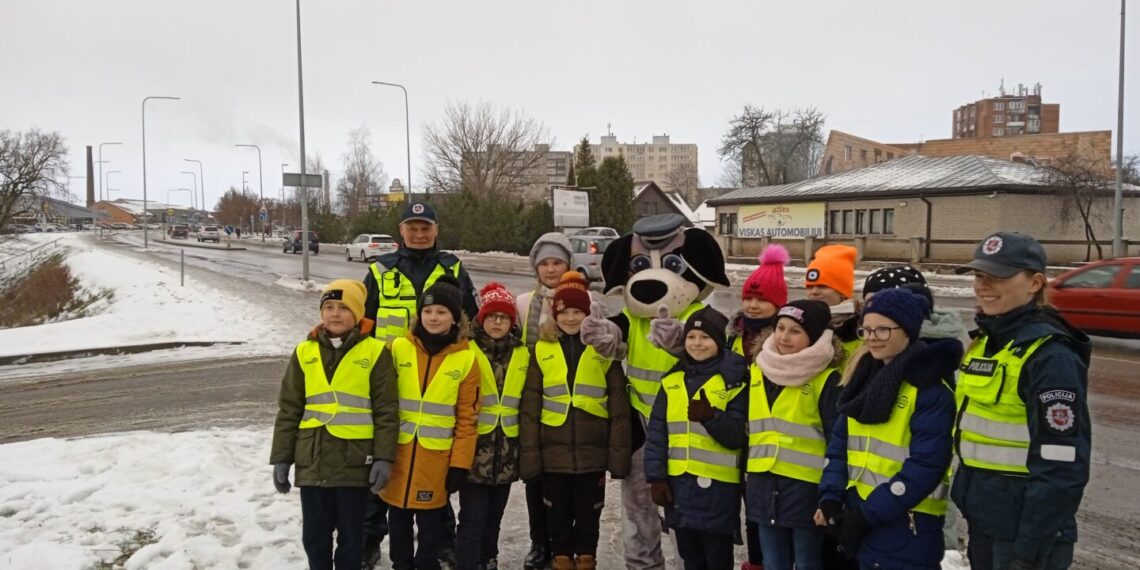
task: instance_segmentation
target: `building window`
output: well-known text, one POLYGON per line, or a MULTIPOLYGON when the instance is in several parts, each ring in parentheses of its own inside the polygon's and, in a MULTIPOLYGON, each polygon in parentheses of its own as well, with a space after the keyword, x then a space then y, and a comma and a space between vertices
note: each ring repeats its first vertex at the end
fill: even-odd
POLYGON ((1040 131, 1040 120, 1037 118, 1030 117, 1027 123, 1027 131, 1030 133, 1036 133, 1040 131))
POLYGON ((882 234, 882 217, 881 210, 876 209, 868 210, 869 226, 869 234, 882 234))
POLYGON ((865 223, 867 210, 855 210, 855 225, 854 234, 861 235, 867 233, 865 223))
POLYGON ((992 136, 993 136, 997 137, 1004 136, 1004 129, 1001 127, 994 127, 992 131, 992 136))
POLYGON ((850 161, 851 159, 852 152, 852 148, 849 144, 844 147, 844 160, 846 161, 850 161))
POLYGON ((1005 103, 1003 102, 995 102, 994 105, 994 110, 997 111, 1004 111, 1005 109, 1005 103))
POLYGON ((1000 114, 995 114, 993 117, 993 123, 998 124, 1004 123, 1004 115, 1000 114))
POLYGON ((894 156, 893 152, 887 152, 886 156, 888 161, 893 159, 894 157, 894 156))
POLYGON ((879 148, 874 150, 874 155, 875 163, 877 163, 881 162, 882 158, 882 152, 879 148))
POLYGON ((1009 111, 1024 111, 1025 107, 1025 102, 1022 100, 1015 100, 1009 102, 1009 111))
POLYGON ((854 210, 843 210, 842 223, 842 234, 849 234, 853 233, 854 227, 854 210))
POLYGON ((831 210, 829 213, 829 234, 841 234, 841 211, 837 210, 831 210))
POLYGON ((736 214, 732 213, 724 213, 720 215, 720 235, 725 236, 732 236, 736 235, 736 214))
POLYGON ((867 162, 867 151, 866 149, 862 149, 860 150, 861 158, 862 162, 865 163, 867 162))
POLYGON ((895 233, 894 228, 894 209, 883 209, 883 234, 891 235, 895 233))

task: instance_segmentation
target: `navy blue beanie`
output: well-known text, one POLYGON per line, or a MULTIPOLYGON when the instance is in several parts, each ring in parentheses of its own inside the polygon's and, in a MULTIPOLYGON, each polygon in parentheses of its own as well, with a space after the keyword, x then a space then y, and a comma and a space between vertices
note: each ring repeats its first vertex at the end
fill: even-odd
POLYGON ((864 318, 867 314, 876 313, 882 315, 896 322, 904 331, 912 342, 918 339, 925 316, 930 311, 930 305, 924 296, 907 288, 894 288, 876 292, 867 302, 863 312, 864 318))

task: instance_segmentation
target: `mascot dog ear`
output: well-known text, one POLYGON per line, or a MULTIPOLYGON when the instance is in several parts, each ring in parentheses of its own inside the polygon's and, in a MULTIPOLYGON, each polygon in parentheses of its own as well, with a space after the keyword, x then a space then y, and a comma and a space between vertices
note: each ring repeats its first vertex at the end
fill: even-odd
POLYGON ((613 241, 604 251, 601 264, 603 273, 604 283, 603 293, 608 293, 615 288, 626 284, 630 274, 629 266, 631 245, 634 238, 634 234, 628 234, 613 241))
MULTIPOLYGON (((709 232, 698 228, 690 228, 685 231, 685 241, 684 245, 685 261, 700 276, 708 281, 729 288, 730 283, 725 270, 725 261, 721 252, 719 245, 709 232)), ((613 249, 613 243, 606 253, 613 249)), ((628 257, 628 248, 624 248, 628 257)), ((606 261, 603 257, 603 267, 606 261)), ((607 272, 607 287, 609 277, 607 272)))

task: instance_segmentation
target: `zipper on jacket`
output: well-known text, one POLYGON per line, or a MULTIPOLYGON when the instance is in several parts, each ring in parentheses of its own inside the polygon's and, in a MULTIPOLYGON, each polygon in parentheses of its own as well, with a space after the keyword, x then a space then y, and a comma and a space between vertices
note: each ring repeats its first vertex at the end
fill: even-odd
MULTIPOLYGON (((411 443, 412 449, 408 472, 408 479, 406 485, 404 505, 403 509, 407 509, 410 496, 410 490, 412 485, 412 481, 414 477, 414 465, 418 443, 418 427, 417 434, 411 443)), ((420 390, 421 392, 420 399, 422 403, 424 393, 426 392, 428 375, 431 369, 431 365, 434 355, 429 354, 420 390)))

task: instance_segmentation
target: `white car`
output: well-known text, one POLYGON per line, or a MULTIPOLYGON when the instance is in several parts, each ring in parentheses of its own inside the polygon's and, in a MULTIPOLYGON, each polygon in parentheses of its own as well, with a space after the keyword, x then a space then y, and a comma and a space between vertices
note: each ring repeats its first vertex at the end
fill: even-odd
POLYGON ((363 262, 367 262, 387 253, 394 252, 398 249, 398 245, 394 239, 389 235, 385 234, 362 234, 357 236, 346 247, 346 259, 349 261, 356 259, 363 262))
POLYGON ((216 243, 220 243, 221 232, 217 226, 202 226, 199 230, 196 236, 198 242, 211 241, 216 243))

